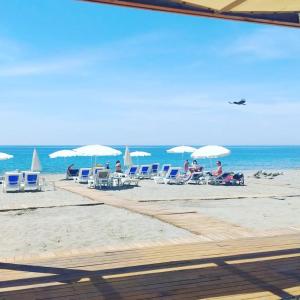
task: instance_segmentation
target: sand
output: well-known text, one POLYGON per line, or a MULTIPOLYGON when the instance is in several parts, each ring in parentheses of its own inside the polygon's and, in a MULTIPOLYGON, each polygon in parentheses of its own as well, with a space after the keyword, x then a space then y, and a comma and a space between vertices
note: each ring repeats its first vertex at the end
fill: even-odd
MULTIPOLYGON (((1 233, 0 258, 31 255, 76 249, 90 249, 108 245, 117 246, 140 242, 155 242, 185 238, 193 238, 194 234, 151 217, 109 206, 82 196, 62 190, 56 187, 56 182, 62 179, 64 175, 46 175, 46 191, 33 193, 0 193, 0 223, 1 233)), ((111 195, 118 199, 127 199, 141 203, 155 203, 160 208, 184 208, 195 211, 208 216, 247 228, 263 230, 270 230, 286 228, 295 228, 300 231, 300 170, 285 170, 284 174, 273 179, 256 179, 251 176, 251 172, 247 174, 246 186, 238 187, 227 187, 200 185, 158 185, 149 180, 141 181, 139 187, 130 189, 109 191, 97 191, 104 194, 111 195)))
POLYGON ((196 211, 206 215, 251 229, 266 230, 271 230, 295 227, 300 229, 300 170, 284 170, 283 174, 273 179, 265 178, 257 179, 252 176, 253 172, 246 172, 246 186, 231 186, 189 185, 156 185, 152 181, 146 180, 140 182, 140 187, 135 189, 109 192, 117 197, 129 199, 134 199, 142 202, 157 203, 162 209, 167 208, 184 208, 188 211, 196 211))

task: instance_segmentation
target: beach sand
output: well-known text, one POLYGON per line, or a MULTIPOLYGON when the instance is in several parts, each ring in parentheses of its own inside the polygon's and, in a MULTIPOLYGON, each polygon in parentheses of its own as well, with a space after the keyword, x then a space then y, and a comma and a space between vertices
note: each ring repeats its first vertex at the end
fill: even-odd
MULTIPOLYGON (((286 170, 284 174, 272 179, 254 179, 249 172, 246 178, 246 186, 238 187, 233 187, 198 185, 158 185, 149 180, 142 180, 139 187, 129 189, 109 191, 94 191, 100 195, 98 202, 83 196, 63 190, 57 187, 64 175, 45 175, 47 185, 44 192, 28 193, 0 193, 0 225, 1 231, 0 258, 22 256, 74 249, 94 248, 108 245, 115 246, 148 241, 155 242, 184 238, 191 238, 195 235, 191 232, 164 222, 160 220, 124 209, 103 205, 101 198, 108 195, 116 199, 126 199, 136 203, 155 204, 156 209, 161 210, 170 209, 174 211, 183 209, 191 211, 246 228, 258 230, 270 230, 292 228, 300 231, 300 170, 286 170)), ((71 185, 76 185, 72 182, 67 183, 71 185)))

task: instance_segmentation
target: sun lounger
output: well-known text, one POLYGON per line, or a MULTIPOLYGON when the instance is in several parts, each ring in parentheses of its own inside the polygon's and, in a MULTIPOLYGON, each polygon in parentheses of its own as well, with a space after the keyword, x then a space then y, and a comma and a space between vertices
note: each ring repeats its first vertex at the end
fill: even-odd
POLYGON ((164 164, 162 167, 162 168, 159 174, 161 175, 159 176, 165 176, 171 167, 171 164, 164 164))
POLYGON ((95 188, 103 189, 101 188, 105 187, 109 187, 112 186, 112 181, 110 177, 110 173, 108 169, 101 169, 103 170, 99 170, 95 176, 95 188))
POLYGON ((132 165, 129 169, 125 174, 132 178, 133 177, 137 177, 138 169, 139 169, 138 165, 132 165))
POLYGON ((181 168, 179 167, 170 167, 167 173, 161 176, 156 176, 153 178, 155 182, 155 183, 160 184, 164 184, 162 183, 169 184, 167 183, 173 184, 171 183, 178 184, 183 184, 185 181, 184 177, 180 175, 180 172, 181 168))
POLYGON ((79 169, 69 169, 68 171, 67 169, 66 176, 66 180, 71 180, 75 178, 76 177, 78 177, 79 173, 79 169))
POLYGON ((159 171, 158 168, 159 170, 159 165, 160 165, 159 163, 155 163, 151 165, 151 172, 150 170, 151 177, 157 176, 159 171))
POLYGON ((126 186, 135 185, 133 186, 138 186, 139 182, 140 179, 137 177, 130 177, 129 175, 123 174, 119 173, 121 174, 118 174, 121 179, 121 185, 126 186))
POLYGON ((183 177, 180 176, 180 172, 181 168, 179 167, 171 167, 166 175, 163 180, 165 184, 183 184, 184 182, 183 177))
POLYGON ((17 192, 21 191, 21 188, 22 174, 18 172, 7 172, 6 174, 5 172, 3 183, 3 191, 6 192, 17 192))
POLYGON ((81 168, 79 171, 78 177, 75 177, 75 182, 80 183, 88 183, 88 180, 91 172, 91 168, 81 168))
POLYGON ((214 185, 244 185, 244 174, 242 173, 226 172, 228 173, 223 173, 222 175, 218 176, 210 176, 208 179, 208 183, 214 185))
POLYGON ((149 165, 142 165, 140 168, 138 177, 141 179, 150 179, 151 175, 151 166, 149 165))
POLYGON ((95 188, 95 186, 96 176, 97 176, 99 171, 106 170, 108 170, 104 167, 93 167, 90 173, 91 173, 88 180, 88 187, 91 188, 95 188))
POLYGON ((40 178, 40 172, 31 172, 28 171, 24 172, 24 176, 23 189, 25 191, 41 191, 40 178))
POLYGON ((206 182, 205 176, 204 176, 203 172, 193 172, 190 176, 186 182, 188 184, 205 184, 206 182))

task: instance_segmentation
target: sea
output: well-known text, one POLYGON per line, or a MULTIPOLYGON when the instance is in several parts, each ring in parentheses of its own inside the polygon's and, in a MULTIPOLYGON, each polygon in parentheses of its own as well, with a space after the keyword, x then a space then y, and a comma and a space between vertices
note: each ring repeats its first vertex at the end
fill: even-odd
MULTIPOLYGON (((272 170, 293 169, 300 168, 300 146, 225 146, 231 150, 231 155, 226 157, 220 158, 223 164, 224 171, 235 171, 237 172, 249 170, 272 170)), ((0 175, 7 171, 22 170, 29 170, 31 166, 32 154, 36 147, 42 167, 42 172, 51 174, 64 173, 70 164, 74 164, 76 168, 85 167, 90 167, 95 163, 94 159, 87 157, 57 158, 53 159, 49 158, 49 154, 59 150, 68 149, 73 149, 81 145, 65 146, 0 146, 0 152, 4 152, 15 156, 9 160, 0 161, 0 175)), ((151 157, 145 157, 133 158, 133 163, 135 164, 168 163, 174 166, 183 166, 184 160, 188 159, 192 162, 191 154, 170 154, 165 151, 175 146, 174 145, 162 146, 129 146, 130 151, 145 151, 151 153, 151 157)), ((101 164, 109 163, 111 168, 114 167, 116 160, 123 161, 123 155, 115 157, 96 157, 96 163, 101 164)), ((197 162, 207 170, 215 166, 216 159, 210 160, 206 159, 202 159, 197 162)), ((124 154, 125 150, 125 146, 117 146, 112 147, 119 150, 124 154)), ((193 145, 197 148, 202 145, 193 145)))

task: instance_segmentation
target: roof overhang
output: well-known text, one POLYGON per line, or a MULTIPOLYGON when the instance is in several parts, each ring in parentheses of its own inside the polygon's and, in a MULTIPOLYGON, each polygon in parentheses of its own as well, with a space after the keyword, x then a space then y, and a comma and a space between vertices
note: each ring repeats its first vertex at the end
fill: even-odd
POLYGON ((81 0, 83 1, 108 4, 145 9, 185 14, 196 16, 208 17, 261 23, 286 26, 295 27, 300 27, 300 19, 299 15, 300 9, 300 0, 187 0, 183 1, 179 0, 81 0))

